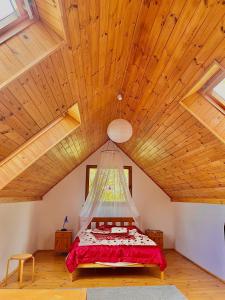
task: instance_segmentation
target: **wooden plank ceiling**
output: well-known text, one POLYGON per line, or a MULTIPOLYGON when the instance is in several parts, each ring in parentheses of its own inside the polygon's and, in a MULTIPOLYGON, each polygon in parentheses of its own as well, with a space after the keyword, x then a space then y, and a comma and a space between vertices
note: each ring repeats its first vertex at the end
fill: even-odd
MULTIPOLYGON (((115 97, 121 91, 124 95, 122 110, 123 116, 132 122, 134 133, 130 141, 120 146, 173 200, 218 203, 225 203, 225 145, 179 104, 182 98, 204 74, 206 70, 215 59, 225 67, 225 8, 224 1, 182 0, 155 1, 145 0, 76 0, 54 1, 48 0, 45 8, 41 0, 41 10, 40 17, 53 29, 57 27, 57 32, 66 37, 66 42, 30 67, 2 86, 0 92, 0 160, 4 159, 40 130, 52 122, 66 111, 72 105, 78 101, 81 118, 81 126, 73 133, 58 144, 19 176, 0 191, 0 196, 5 201, 15 199, 22 200, 38 199, 107 140, 106 130, 109 122, 118 115, 115 97), (58 15, 54 18, 54 7, 58 15), (59 24, 65 27, 59 30, 59 24), (58 7, 62 8, 60 15, 58 7)), ((14 38, 7 42, 7 60, 18 60, 18 63, 26 63, 27 54, 18 50, 20 46, 14 38), (16 51, 11 50, 10 41, 15 43, 16 51)), ((3 49, 0 45, 0 62, 5 61, 1 56, 3 49)), ((50 36, 52 32, 44 25, 40 25, 47 29, 50 36)))

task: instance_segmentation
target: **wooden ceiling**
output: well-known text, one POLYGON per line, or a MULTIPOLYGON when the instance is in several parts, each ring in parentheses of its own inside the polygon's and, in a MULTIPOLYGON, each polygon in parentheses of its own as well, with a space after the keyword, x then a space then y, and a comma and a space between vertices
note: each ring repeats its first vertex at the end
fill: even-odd
POLYGON ((175 201, 225 203, 225 144, 220 140, 179 103, 182 99, 216 59, 225 68, 225 8, 224 1, 182 0, 116 0, 112 1, 108 0, 50 0, 37 2, 41 20, 0 46, 0 89, 0 159, 4 159, 39 131, 63 114, 73 103, 78 103, 81 116, 81 126, 48 152, 0 191, 0 201, 21 201, 39 199, 53 186, 107 141, 106 131, 108 123, 118 115, 118 108, 115 98, 119 92, 123 92, 122 114, 133 124, 134 134, 130 141, 119 146, 175 201), (61 37, 57 38, 53 30, 61 37))

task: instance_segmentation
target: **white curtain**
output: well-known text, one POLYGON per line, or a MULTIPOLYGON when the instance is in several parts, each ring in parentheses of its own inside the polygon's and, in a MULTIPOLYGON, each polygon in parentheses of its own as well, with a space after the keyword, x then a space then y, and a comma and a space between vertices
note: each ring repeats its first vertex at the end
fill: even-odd
POLYGON ((100 160, 97 166, 97 171, 91 188, 80 214, 80 230, 78 234, 86 228, 94 217, 133 217, 136 225, 140 225, 139 222, 139 214, 137 210, 128 187, 128 182, 124 172, 123 163, 120 154, 119 150, 105 150, 101 152, 100 160))

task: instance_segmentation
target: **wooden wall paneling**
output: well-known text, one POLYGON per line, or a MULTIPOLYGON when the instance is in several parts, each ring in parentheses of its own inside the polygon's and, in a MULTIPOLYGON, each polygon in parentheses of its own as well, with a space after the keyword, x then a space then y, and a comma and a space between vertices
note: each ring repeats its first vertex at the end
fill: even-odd
POLYGON ((98 56, 99 68, 98 81, 97 85, 100 90, 104 85, 105 71, 105 63, 107 47, 108 34, 109 28, 108 29, 109 19, 109 6, 110 2, 105 0, 101 1, 99 16, 100 25, 99 23, 99 49, 98 56))
MULTIPOLYGON (((2 140, 1 147, 2 145, 1 151, 3 148, 5 152, 9 154, 11 150, 11 149, 15 149, 19 144, 24 142, 24 140, 19 134, 15 132, 14 128, 13 128, 6 124, 1 121, 0 125, 1 135, 1 142, 2 140)), ((4 120, 4 117, 1 117, 2 120, 4 120)))
POLYGON ((7 84, 34 65, 40 60, 50 53, 55 51, 55 49, 59 48, 63 41, 57 37, 39 22, 33 24, 24 30, 18 35, 15 36, 8 40, 4 43, 0 45, 0 53, 1 51, 0 60, 1 71, 0 80, 0 88, 7 84))
MULTIPOLYGON (((47 124, 43 117, 40 115, 39 108, 33 104, 31 98, 16 79, 28 68, 32 65, 36 63, 38 59, 43 59, 43 55, 48 55, 51 51, 60 46, 60 39, 50 32, 39 22, 27 28, 19 34, 1 45, 2 61, 9 72, 2 83, 1 86, 1 95, 2 107, 1 105, 2 116, 1 123, 3 124, 2 131, 5 140, 11 137, 11 142, 8 142, 9 147, 8 154, 16 148, 9 146, 12 145, 17 141, 17 145, 20 145, 28 139, 39 130, 47 124), (7 128, 6 123, 9 123, 11 127, 7 128), (45 44, 40 40, 43 38, 45 39, 45 44), (37 46, 33 46, 36 42, 37 46), (29 55, 25 52, 28 51, 29 55)), ((36 91, 34 99, 37 100, 36 97, 37 93, 36 91)), ((43 112, 48 115, 48 111, 43 112)), ((34 84, 31 89, 34 88, 34 84)))
POLYGON ((7 87, 16 99, 21 105, 29 114, 35 122, 38 125, 39 129, 45 126, 46 124, 45 120, 44 119, 39 110, 39 107, 36 106, 35 103, 33 103, 32 99, 27 92, 24 87, 18 80, 15 80, 13 81, 7 85, 7 87))
POLYGON ((7 186, 2 190, 0 192, 0 197, 8 196, 12 197, 16 195, 27 196, 35 196, 39 197, 39 196, 44 194, 46 190, 53 186, 54 184, 62 179, 62 175, 64 175, 71 171, 71 168, 67 167, 66 169, 63 165, 63 158, 61 155, 61 161, 56 159, 56 156, 49 156, 51 153, 45 156, 38 160, 35 164, 30 167, 19 177, 13 181, 7 186), (57 172, 57 167, 56 169, 55 165, 56 160, 60 163, 60 171, 62 172, 57 172), (37 183, 37 177, 40 178, 37 183))
POLYGON ((73 99, 73 95, 72 94, 71 89, 66 71, 61 51, 57 51, 59 52, 56 52, 51 55, 51 59, 54 66, 55 72, 57 74, 58 82, 59 80, 59 85, 62 89, 63 90, 63 94, 65 98, 64 102, 65 102, 67 107, 70 107, 73 103, 77 101, 77 99, 73 99))
MULTIPOLYGON (((194 174, 197 168, 200 172, 201 168, 203 168, 207 166, 206 170, 210 168, 210 163, 215 161, 213 161, 209 160, 209 155, 215 151, 215 148, 216 144, 212 144, 211 149, 212 150, 205 151, 205 147, 198 147, 201 149, 196 149, 193 151, 184 151, 183 156, 181 156, 174 160, 174 165, 175 166, 171 165, 171 159, 167 159, 169 160, 165 162, 162 162, 162 165, 157 165, 157 168, 151 168, 152 173, 159 174, 163 175, 164 173, 163 179, 166 179, 166 176, 170 176, 171 178, 174 176, 172 172, 169 171, 170 168, 174 168, 176 176, 180 178, 185 177, 192 176, 193 173, 195 177, 199 175, 197 174, 199 173, 194 174), (167 169, 163 172, 163 164, 167 164, 169 168, 167 169), (206 152, 206 155, 207 156, 202 155, 206 152)), ((197 182, 193 182, 192 185, 198 184, 197 182)), ((208 171, 205 175, 205 177, 209 175, 208 171)), ((220 155, 218 158, 221 159, 220 155)), ((214 178, 216 178, 215 175, 214 178)), ((176 184, 176 182, 173 183, 176 184)))
POLYGON ((15 35, 15 36, 5 43, 8 43, 11 50, 18 61, 22 66, 24 66, 28 65, 31 61, 35 59, 35 57, 31 51, 29 51, 29 48, 24 45, 19 35, 15 35))
MULTIPOLYGON (((13 199, 16 195, 22 197, 39 197, 43 195, 62 179, 70 172, 79 165, 86 159, 86 152, 81 155, 78 152, 79 160, 74 161, 73 165, 66 159, 61 150, 63 148, 57 145, 47 153, 47 154, 43 156, 36 162, 31 166, 17 178, 8 185, 2 190, 0 192, 0 197, 9 197, 13 199), (55 167, 60 165, 60 169, 55 167), (39 179, 37 182, 37 176, 39 179)), ((75 132, 70 135, 71 136, 76 135, 80 128, 80 126, 75 132)), ((91 151, 93 152, 88 152, 88 155, 90 155, 98 149, 96 148, 91 151)))
MULTIPOLYGON (((199 152, 202 156, 201 150, 203 151, 207 150, 206 149, 204 145, 200 143, 201 147, 197 142, 197 146, 195 149, 195 147, 193 148, 195 141, 190 142, 190 138, 188 142, 187 141, 187 146, 189 146, 189 149, 183 149, 181 148, 175 149, 175 152, 174 163, 176 163, 176 161, 180 159, 184 159, 191 155, 194 155, 196 158, 196 162, 197 160, 196 154, 197 155, 199 155, 199 152), (177 152, 177 156, 176 154, 177 152), (190 151, 187 151, 188 150, 190 151)), ((172 156, 165 156, 167 157, 163 157, 163 159, 153 166, 152 165, 152 170, 161 168, 165 162, 167 165, 170 161, 171 164, 171 160, 172 156)), ((211 141, 207 143, 209 144, 207 146, 209 150, 210 148, 208 147, 214 147, 218 144, 217 141, 213 140, 212 139, 213 137, 211 136, 211 141)), ((187 161, 187 163, 191 163, 189 162, 187 161)), ((185 147, 185 144, 184 145, 185 147)))
POLYGON ((11 48, 5 43, 0 45, 0 68, 1 68, 0 81, 1 83, 10 78, 12 74, 13 74, 19 70, 23 67, 21 63, 21 62, 16 59, 11 60, 12 53, 11 48))
MULTIPOLYGON (((187 38, 185 35, 183 36, 186 38, 187 38)), ((176 54, 180 52, 178 51, 176 53, 176 54)), ((177 23, 178 25, 179 20, 177 23)), ((185 42, 185 39, 184 40, 185 42)), ((178 45, 179 45, 179 44, 178 43, 178 45)), ((178 46, 177 45, 177 47, 178 47, 178 46)), ((179 48, 178 49, 176 48, 178 50, 179 48)), ((176 57, 176 56, 175 55, 175 57, 176 57)), ((172 58, 171 59, 172 61, 172 58)), ((183 63, 184 63, 184 62, 183 61, 183 63)), ((173 66, 174 66, 174 65, 173 64, 173 66)), ((174 67, 173 68, 174 70, 174 67)), ((161 96, 161 95, 160 94, 160 96, 161 96)))
MULTIPOLYGON (((164 6, 162 2, 158 2, 159 8, 152 11, 156 13, 152 17, 149 25, 149 32, 144 31, 140 32, 143 33, 143 40, 140 36, 137 46, 137 51, 133 54, 136 56, 131 57, 130 70, 127 74, 128 78, 128 85, 130 83, 128 91, 131 90, 136 94, 135 97, 136 100, 140 99, 140 90, 149 83, 144 76, 147 67, 150 60, 153 55, 153 52, 157 45, 158 40, 160 46, 160 38, 161 32, 164 37, 168 36, 168 31, 171 30, 171 26, 168 27, 168 30, 162 30, 166 28, 164 25, 169 16, 170 11, 172 3, 172 1, 168 1, 164 6), (132 89, 133 82, 136 85, 137 89, 132 89), (134 69, 134 72, 131 70, 134 69), (136 67, 140 66, 140 68, 136 67)), ((131 106, 130 112, 131 114, 132 108, 132 103, 129 102, 129 109, 131 106)), ((147 18, 145 23, 148 23, 147 18)), ((144 10, 146 7, 144 4, 144 10)), ((128 114, 128 111, 125 113, 128 114)), ((125 90, 125 86, 123 89, 125 90)), ((126 96, 126 90, 125 93, 126 96)))
POLYGON ((194 93, 196 94, 190 96, 181 101, 182 106, 186 109, 195 117, 221 141, 225 144, 225 116, 202 96, 198 93, 194 93))
MULTIPOLYGON (((91 66, 92 86, 96 89, 98 86, 99 66, 99 49, 100 29, 100 5, 101 5, 100 1, 95 1, 91 0, 89 3, 89 16, 90 24, 88 30, 88 37, 90 41, 90 52, 91 66)), ((96 90, 92 91, 95 93, 96 90)))
POLYGON ((1 176, 0 183, 0 187, 1 189, 18 176, 39 158, 66 136, 69 134, 79 126, 79 122, 68 115, 63 118, 59 119, 41 132, 40 132, 26 143, 14 153, 5 160, 1 162, 0 167, 1 176))
MULTIPOLYGON (((154 80, 154 74, 153 70, 154 70, 152 63, 150 63, 151 61, 150 59, 149 63, 151 64, 151 68, 150 69, 152 74, 151 75, 151 87, 153 83, 152 81, 154 80)), ((155 57, 154 59, 155 61, 159 60, 159 64, 160 62, 159 57, 159 53, 158 56, 155 55, 151 57, 155 57), (157 57, 157 60, 156 59, 157 57)), ((178 17, 177 22, 174 23, 176 24, 175 28, 179 28, 179 19, 178 17)), ((159 50, 161 49, 156 46, 155 52, 156 54, 159 48, 159 50)), ((148 88, 148 92, 152 90, 152 88, 148 88)), ((171 35, 169 40, 167 41, 170 41, 170 38, 171 40, 173 35, 171 35)), ((146 110, 146 109, 144 109, 143 111, 145 114, 146 110)), ((155 95, 153 96, 155 97, 159 95, 157 94, 155 95)), ((172 16, 177 16, 175 15, 171 13, 172 16)), ((154 64, 156 67, 156 63, 154 64)), ((161 73, 157 73, 158 75, 161 73)), ((148 100, 148 104, 149 106, 149 102, 148 100)), ((163 50, 162 48, 161 52, 163 50)), ((162 64, 161 64, 162 66, 164 65, 162 64)), ((192 15, 191 13, 190 16, 192 15)), ((170 16, 169 14, 168 17, 170 16)), ((174 41, 173 44, 174 46, 174 41)), ((158 68, 158 63, 157 66, 158 68)), ((159 68, 160 70, 160 65, 159 68)), ((158 70, 157 68, 156 71, 158 70)), ((144 82, 143 80, 142 82, 144 82)), ((187 23, 188 25, 188 22, 187 23)), ((140 114, 140 111, 139 112, 140 114)), ((146 119, 147 121, 147 118, 146 119)))
MULTIPOLYGON (((115 84, 112 87, 114 91, 118 91, 113 93, 111 97, 112 101, 116 98, 116 94, 121 91, 121 84, 124 79, 124 75, 127 69, 128 59, 129 61, 130 54, 133 48, 133 43, 136 35, 139 31, 140 27, 137 23, 141 12, 142 5, 142 1, 132 1, 130 2, 124 2, 125 6, 121 6, 121 13, 118 17, 118 19, 115 24, 116 24, 116 28, 115 35, 118 35, 118 39, 115 39, 115 42, 113 46, 112 61, 110 68, 110 75, 109 80, 112 81, 114 77, 118 77, 118 84, 115 80, 115 84)), ((113 104, 110 109, 111 119, 119 116, 118 105, 113 104)), ((101 128, 105 131, 107 127, 107 123, 101 128)), ((109 124, 109 119, 105 121, 109 124)))
POLYGON ((217 61, 214 61, 210 66, 206 72, 207 73, 203 74, 202 78, 196 82, 196 83, 190 90, 183 98, 184 99, 189 96, 199 91, 210 79, 211 78, 219 71, 221 67, 220 66, 217 61))
POLYGON ((109 5, 109 9, 108 28, 107 38, 106 49, 105 61, 104 76, 104 85, 108 85, 110 80, 110 73, 112 69, 112 65, 113 61, 112 62, 113 56, 113 52, 115 45, 117 37, 116 35, 117 25, 117 21, 119 17, 121 9, 122 9, 122 5, 121 1, 111 1, 109 5))
MULTIPOLYGON (((180 74, 183 66, 183 65, 188 66, 188 57, 190 56, 190 52, 193 56, 193 50, 191 51, 191 47, 189 47, 190 49, 188 52, 187 51, 180 61, 180 64, 179 70, 177 64, 179 62, 173 60, 173 56, 172 57, 168 58, 168 67, 169 66, 171 70, 176 71, 172 78, 174 78, 174 82, 176 82, 174 77, 175 75, 178 81, 179 77, 179 71, 180 69, 180 74), (183 57, 186 57, 184 61, 183 57), (173 62, 172 64, 169 62, 173 62)), ((194 26, 194 33, 190 30, 193 26, 193 24, 190 28, 190 23, 186 25, 188 29, 187 33, 188 37, 185 33, 181 39, 180 39, 178 44, 176 44, 176 55, 174 55, 175 59, 177 60, 177 55, 178 53, 183 54, 183 52, 179 51, 179 45, 181 44, 182 47, 181 50, 186 50, 185 46, 184 48, 186 42, 189 35, 193 38, 192 34, 196 33, 196 29, 194 26)), ((168 46, 165 49, 166 53, 172 53, 172 50, 176 41, 173 40, 173 44, 172 42, 171 45, 168 41, 168 45, 170 44, 171 49, 170 52, 168 46)), ((157 99, 159 99, 164 96, 160 92, 159 94, 155 92, 155 96, 153 92, 151 99, 152 98, 153 99, 157 97, 157 99)), ((166 77, 163 73, 162 78, 163 79, 164 77, 164 81, 168 82, 170 76, 166 75, 166 77)), ((155 108, 158 109, 158 113, 159 111, 157 101, 155 101, 155 108)), ((169 87, 168 86, 166 90, 164 87, 163 91, 166 91, 171 88, 169 87)), ((208 37, 204 35, 204 39, 205 41, 208 37)), ((191 46, 198 51, 197 47, 193 47, 194 45, 192 44, 193 46, 191 46)), ((151 88, 146 90, 149 94, 149 89, 151 92, 151 88)), ((201 25, 203 23, 199 22, 197 24, 201 25)), ((148 109, 144 108, 144 112, 148 111, 146 110, 148 109)), ((170 96, 169 99, 173 99, 172 98, 169 94, 168 96, 170 96)), ((211 22, 209 27, 207 28, 211 28, 211 22)), ((165 68, 165 72, 168 73, 168 70, 167 72, 165 68)), ((206 7, 203 9, 207 10, 206 7)), ((196 27, 196 23, 194 22, 194 23, 196 27)), ((201 32, 201 37, 203 36, 201 32)), ((149 100, 147 104, 149 105, 149 100)), ((179 24, 179 21, 176 23, 179 24)), ((151 109, 153 108, 150 105, 151 109)), ((210 13, 210 17, 211 19, 211 15, 210 13)), ((197 43, 197 41, 194 42, 197 43)), ((182 86, 181 83, 180 86, 182 86)), ((163 101, 160 102, 163 103, 163 101)), ((199 14, 194 14, 197 15, 199 14)), ((218 23, 218 18, 217 21, 218 23)), ((160 59, 159 62, 160 64, 160 59)), ((138 109, 137 112, 139 111, 138 109)))
POLYGON ((47 0, 49 1, 36 0, 35 2, 37 7, 40 19, 45 23, 60 36, 63 38, 65 38, 64 26, 63 21, 61 9, 61 0, 47 0))
MULTIPOLYGON (((79 106, 81 125, 77 130, 64 139, 3 189, 0 193, 0 197, 21 196, 41 196, 107 140, 106 130, 109 122, 118 116, 117 94, 122 91, 124 98, 122 105, 122 115, 133 124, 134 133, 130 141, 120 146, 140 167, 174 199, 190 199, 190 202, 204 199, 224 199, 224 171, 225 147, 212 133, 182 107, 179 102, 205 73, 214 60, 224 62, 225 45, 224 36, 224 6, 222 1, 145 1, 137 0, 93 1, 69 0, 56 2, 60 10, 58 14, 51 0, 47 2, 39 4, 43 19, 50 15, 46 23, 52 22, 52 28, 58 26, 60 17, 67 36, 67 44, 62 44, 43 59, 47 49, 56 47, 60 42, 55 34, 44 25, 29 27, 31 40, 20 36, 14 41, 19 45, 23 42, 26 46, 27 56, 19 55, 17 59, 10 60, 10 50, 7 45, 0 54, 0 66, 4 71, 0 78, 5 81, 4 85, 12 95, 8 101, 13 101, 12 109, 4 113, 7 118, 0 120, 0 140, 4 142, 4 147, 0 148, 0 155, 2 159, 27 140, 25 129, 32 135, 65 113, 69 106, 76 102, 79 106), (43 52, 41 61, 27 67, 26 72, 18 72, 26 63, 43 52), (37 174, 41 174, 40 182, 36 182, 37 174), (17 113, 17 107, 21 107, 22 111, 17 113), (47 46, 43 37, 47 35, 47 46), (39 41, 36 49, 34 40, 39 41), (15 77, 11 76, 12 72, 17 72, 15 77), (5 80, 10 77, 10 81, 5 80)), ((210 118, 210 110, 205 110, 205 117, 210 118)), ((216 129, 225 132, 219 122, 216 129)))
POLYGON ((61 112, 65 111, 66 107, 66 104, 64 96, 57 76, 55 72, 53 64, 51 59, 49 59, 41 62, 41 65, 42 71, 45 77, 45 79, 51 90, 57 102, 57 105, 59 109, 61 112))
POLYGON ((7 126, 2 126, 4 125, 0 124, 0 146, 1 144, 0 151, 0 160, 4 159, 4 158, 10 154, 9 148, 10 149, 15 150, 18 146, 18 144, 14 141, 10 139, 7 136, 9 135, 11 138, 13 134, 10 134, 10 132, 11 128, 7 126))
MULTIPOLYGON (((149 132, 148 133, 148 136, 146 136, 146 140, 144 142, 142 138, 141 140, 143 141, 142 145, 144 145, 146 144, 148 139, 149 139, 149 136, 151 136, 151 140, 152 139, 152 135, 150 135, 149 134, 150 133, 149 130, 144 127, 144 123, 141 127, 144 128, 145 128, 145 132, 149 132)), ((136 161, 140 162, 140 156, 144 155, 143 154, 142 150, 141 152, 140 150, 140 154, 138 154, 135 160, 136 161)), ((151 169, 152 162, 151 164, 150 162, 149 170, 150 171, 148 171, 151 176, 151 172, 152 173, 150 169, 151 169)), ((159 146, 158 141, 156 141, 155 143, 157 146, 159 150, 160 144, 159 146)), ((152 113, 149 113, 149 118, 146 118, 147 121, 150 117, 151 119, 152 113)), ((159 121, 158 119, 157 126, 159 123, 161 128, 162 124, 160 120, 160 124, 159 121)), ((154 129, 154 125, 153 127, 152 124, 150 128, 154 129)), ((160 93, 159 98, 162 97, 163 97, 160 93)), ((136 139, 134 138, 131 140, 136 141, 136 139)), ((132 151, 134 152, 132 153, 135 153, 136 149, 132 151)), ((145 161, 145 165, 147 165, 147 161, 145 161)), ((140 133, 140 125, 139 127, 139 131, 140 133)), ((165 139, 167 139, 167 136, 165 136, 165 139)), ((172 157, 169 159, 173 159, 173 155, 172 157)), ((161 183, 161 186, 163 186, 163 183, 161 183)), ((146 152, 146 156, 148 153, 149 152, 146 152)), ((167 124, 170 125, 171 127, 171 124, 167 124)), ((219 28, 219 27, 220 26, 216 27, 219 28)), ((157 109, 159 109, 158 106, 157 109)), ((222 34, 221 37, 222 39, 222 34)), ((221 47, 220 49, 222 50, 221 47)), ((139 139, 140 141, 140 136, 139 139)), ((172 172, 172 167, 171 170, 172 172)), ((173 175, 174 177, 174 172, 173 175)), ((213 48, 212 46, 211 48, 213 48)))
POLYGON ((0 91, 0 101, 3 106, 4 106, 16 116, 18 120, 26 126, 28 131, 32 135, 36 133, 39 129, 38 125, 36 123, 27 112, 24 108, 17 100, 13 94, 8 90, 10 89, 5 88, 0 91))
MULTIPOLYGON (((32 28, 32 35, 33 39, 37 39, 39 44, 38 48, 39 47, 42 47, 47 50, 52 47, 54 50, 54 45, 58 44, 57 43, 61 45, 59 46, 63 46, 65 43, 57 34, 42 22, 36 22, 34 27, 30 27, 31 30, 32 28)), ((34 44, 33 47, 35 46, 34 44)))
POLYGON ((89 13, 89 8, 84 2, 80 1, 79 0, 77 6, 78 4, 79 9, 78 14, 79 21, 80 35, 80 51, 82 52, 78 53, 81 55, 82 66, 81 66, 85 82, 87 99, 85 110, 86 110, 88 116, 90 115, 89 106, 89 101, 94 98, 93 97, 93 91, 94 87, 92 87, 91 68, 91 61, 90 52, 91 48, 90 41, 88 34, 90 24, 89 13))
MULTIPOLYGON (((30 135, 28 130, 21 121, 18 120, 5 106, 0 103, 0 114, 2 122, 2 123, 7 125, 11 128, 12 132, 14 129, 18 133, 17 135, 17 139, 14 141, 17 141, 19 143, 23 143, 26 139, 27 136, 29 138, 30 135)), ((16 135, 13 136, 16 137, 16 135)))
POLYGON ((47 103, 48 109, 54 117, 56 117, 60 116, 60 110, 58 104, 56 100, 56 97, 51 88, 51 85, 49 86, 46 76, 42 69, 41 64, 39 64, 32 68, 31 73, 31 75, 35 83, 35 84, 38 88, 43 99, 47 99, 47 103))
MULTIPOLYGON (((69 49, 69 47, 65 45, 62 49, 61 53, 62 55, 63 61, 68 78, 70 86, 70 89, 72 94, 72 98, 75 99, 77 100, 75 101, 80 101, 80 97, 78 85, 78 80, 77 76, 76 69, 73 62, 73 57, 71 49, 69 49)), ((82 111, 81 107, 80 106, 80 111, 82 111)))
POLYGON ((21 76, 20 77, 19 81, 21 85, 22 85, 26 92, 32 100, 32 101, 41 113, 45 121, 45 125, 46 125, 50 122, 53 121, 53 116, 51 112, 48 107, 46 102, 39 90, 36 86, 36 84, 30 72, 27 72, 21 76))
MULTIPOLYGON (((78 12, 77 5, 73 5, 69 1, 64 3, 64 10, 66 15, 68 27, 69 34, 69 38, 71 41, 71 48, 66 53, 65 50, 63 54, 64 63, 68 72, 69 71, 74 81, 74 85, 77 83, 77 89, 74 93, 74 88, 72 92, 79 96, 78 100, 81 116, 83 127, 86 132, 87 118, 87 114, 83 113, 86 111, 87 96, 86 98, 86 89, 84 76, 83 69, 83 63, 81 57, 80 41, 79 18, 78 12), (70 31, 70 28, 73 28, 73 32, 70 31), (74 80, 75 77, 78 80, 74 80)), ((70 85, 73 85, 73 84, 70 79, 70 85)))

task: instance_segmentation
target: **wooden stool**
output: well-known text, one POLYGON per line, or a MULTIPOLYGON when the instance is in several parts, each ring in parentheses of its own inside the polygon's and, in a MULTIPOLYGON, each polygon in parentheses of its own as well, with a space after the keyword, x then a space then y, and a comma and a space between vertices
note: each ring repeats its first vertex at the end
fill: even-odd
POLYGON ((18 260, 19 264, 18 271, 18 279, 20 283, 20 288, 22 287, 23 277, 23 272, 24 262, 29 259, 32 258, 33 262, 32 267, 32 281, 33 283, 34 276, 34 272, 35 260, 32 254, 24 253, 22 254, 17 254, 12 256, 8 259, 7 266, 6 277, 5 281, 5 285, 7 285, 8 277, 9 265, 11 260, 18 260))

